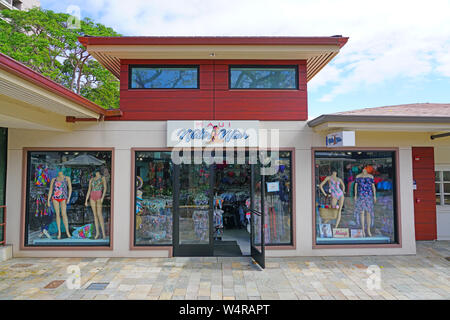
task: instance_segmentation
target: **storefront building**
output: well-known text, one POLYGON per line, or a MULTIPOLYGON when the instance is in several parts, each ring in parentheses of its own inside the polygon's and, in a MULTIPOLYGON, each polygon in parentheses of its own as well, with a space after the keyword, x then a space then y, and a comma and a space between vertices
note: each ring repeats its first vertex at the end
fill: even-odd
MULTIPOLYGON (((415 254, 415 238, 446 238, 449 230, 447 185, 450 151, 447 136, 431 140, 430 136, 450 131, 450 114, 448 105, 432 116, 416 113, 406 120, 403 115, 378 117, 351 114, 327 115, 308 121, 307 98, 307 82, 337 54, 348 38, 336 37, 121 37, 115 38, 87 37, 79 39, 90 53, 121 81, 120 110, 104 110, 83 100, 77 100, 77 110, 56 103, 55 98, 32 108, 45 110, 50 115, 57 114, 50 128, 47 118, 34 125, 13 120, 27 115, 10 115, 0 124, 8 129, 6 187, 7 222, 6 242, 12 245, 14 256, 85 256, 108 257, 227 256, 253 255, 282 256, 415 254), (213 140, 214 146, 228 147, 229 154, 209 151, 213 140), (190 157, 189 161, 180 163, 174 160, 174 154, 190 157), (264 175, 259 174, 261 166, 273 167, 277 168, 264 175), (261 164, 260 150, 266 151, 269 162, 261 164), (207 153, 215 158, 215 162, 202 161, 207 153)), ((12 81, 12 76, 2 67, 2 81, 12 81)), ((25 97, 11 95, 0 102, 8 103, 25 97)), ((22 101, 23 108, 31 102, 22 101)))

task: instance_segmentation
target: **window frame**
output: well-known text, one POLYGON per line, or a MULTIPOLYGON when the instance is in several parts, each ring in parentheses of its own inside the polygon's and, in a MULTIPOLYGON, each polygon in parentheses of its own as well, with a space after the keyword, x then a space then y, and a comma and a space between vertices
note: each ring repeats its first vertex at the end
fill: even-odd
MULTIPOLYGON (((173 148, 141 148, 137 147, 135 148, 131 148, 131 189, 130 196, 131 194, 130 202, 131 206, 130 215, 130 250, 155 250, 168 251, 168 256, 171 257, 173 256, 173 235, 172 238, 172 242, 169 244, 148 244, 144 245, 136 244, 136 182, 136 159, 137 153, 142 152, 171 152, 173 148)), ((173 229, 173 222, 172 227, 173 229)))
MULTIPOLYGON (((290 194, 290 199, 291 207, 290 218, 291 224, 289 229, 290 235, 290 243, 267 243, 265 246, 266 249, 271 250, 283 250, 281 249, 287 250, 296 249, 296 243, 295 234, 296 226, 295 222, 296 212, 295 201, 296 197, 295 192, 295 149, 287 148, 281 148, 275 151, 282 152, 290 152, 290 183, 291 187, 290 194)), ((271 149, 266 150, 271 152, 271 149)))
POLYGON ((400 187, 399 148, 355 147, 338 147, 334 148, 318 147, 313 147, 311 150, 311 176, 312 210, 312 250, 321 249, 341 249, 364 248, 402 248, 401 205, 400 207, 401 198, 400 187), (316 171, 315 164, 315 153, 320 151, 329 152, 335 151, 344 152, 355 152, 359 151, 366 152, 394 152, 393 161, 395 162, 393 167, 395 170, 394 181, 393 186, 395 186, 395 192, 393 192, 394 202, 394 220, 395 242, 386 244, 369 243, 361 244, 316 244, 316 214, 315 205, 316 201, 315 182, 315 175, 316 171))
POLYGON ((39 250, 45 251, 48 250, 70 251, 74 250, 99 251, 110 251, 114 250, 114 206, 115 156, 115 148, 96 147, 76 148, 68 147, 64 148, 51 147, 53 148, 39 147, 31 147, 29 148, 23 148, 22 161, 22 195, 20 229, 20 250, 26 251, 39 250), (93 245, 75 246, 59 245, 45 246, 29 245, 26 240, 27 233, 25 228, 28 221, 27 212, 28 205, 27 200, 28 200, 29 178, 30 178, 28 170, 29 158, 29 154, 32 152, 97 152, 111 152, 111 163, 110 174, 111 178, 110 183, 110 211, 109 234, 109 245, 105 245, 91 246, 93 245))
POLYGON ((191 65, 187 64, 129 64, 128 67, 128 89, 131 90, 200 90, 200 65, 196 64, 191 65), (132 88, 132 72, 134 68, 165 68, 169 69, 186 68, 191 68, 196 69, 197 73, 197 86, 194 88, 132 88))
POLYGON ((249 65, 235 64, 229 64, 228 67, 228 90, 260 90, 273 91, 277 90, 288 91, 299 91, 299 70, 298 65, 270 65, 260 64, 262 65, 254 64, 249 65), (248 68, 259 69, 280 68, 289 69, 294 68, 295 72, 295 88, 231 88, 231 72, 233 68, 248 68))
MULTIPOLYGON (((443 174, 444 171, 450 172, 450 165, 443 165, 439 166, 435 166, 435 172, 439 172, 439 181, 435 180, 435 184, 439 184, 439 192, 440 204, 436 204, 436 208, 437 207, 445 209, 450 209, 450 204, 445 204, 445 201, 444 196, 450 196, 450 193, 445 193, 444 190, 444 183, 446 183, 450 184, 450 180, 448 181, 444 181, 443 174)), ((435 197, 438 195, 435 191, 435 197)))

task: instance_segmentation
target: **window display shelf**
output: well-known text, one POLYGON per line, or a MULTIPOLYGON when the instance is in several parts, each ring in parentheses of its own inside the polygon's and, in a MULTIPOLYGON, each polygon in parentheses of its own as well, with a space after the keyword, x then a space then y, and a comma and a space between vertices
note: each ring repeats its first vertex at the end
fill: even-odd
POLYGON ((109 245, 109 237, 105 238, 107 239, 76 239, 72 238, 58 239, 50 239, 46 238, 42 239, 34 239, 33 241, 33 245, 44 246, 48 245, 49 246, 73 246, 90 244, 95 245, 109 245))
POLYGON ((373 236, 375 237, 371 237, 349 238, 323 238, 317 237, 317 241, 316 239, 317 244, 366 244, 370 243, 383 244, 387 244, 391 243, 391 241, 389 237, 383 236, 373 236))

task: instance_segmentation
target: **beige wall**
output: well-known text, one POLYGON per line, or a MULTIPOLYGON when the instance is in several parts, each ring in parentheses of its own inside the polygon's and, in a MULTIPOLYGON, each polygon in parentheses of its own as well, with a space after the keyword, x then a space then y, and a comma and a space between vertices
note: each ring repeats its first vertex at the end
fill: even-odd
MULTIPOLYGON (((104 257, 108 256, 147 257, 168 255, 167 250, 129 250, 130 232, 131 147, 166 147, 166 122, 110 122, 76 123, 74 131, 69 133, 32 130, 9 129, 7 188, 8 219, 7 224, 7 242, 13 244, 14 256, 64 256, 68 257, 83 256, 93 256, 104 257), (19 250, 20 238, 20 223, 22 191, 22 151, 24 147, 70 147, 74 148, 93 147, 115 147, 114 224, 114 251, 89 250, 85 251, 65 250, 19 250)), ((410 143, 399 141, 384 145, 399 147, 401 208, 402 248, 312 249, 312 226, 311 147, 323 147, 324 137, 315 133, 303 122, 261 122, 261 127, 268 129, 280 129, 280 147, 295 147, 296 221, 296 237, 297 241, 295 250, 267 250, 267 256, 357 255, 404 254, 415 254, 412 180, 412 161, 410 143)), ((357 145, 362 147, 383 145, 382 141, 357 134, 357 145)))
POLYGON ((394 146, 414 146, 418 147, 433 146, 435 151, 435 164, 450 164, 450 137, 439 138, 434 140, 429 139, 432 133, 424 132, 380 132, 366 131, 364 132, 357 132, 356 137, 356 142, 358 145, 377 146, 383 146, 387 147, 394 146))

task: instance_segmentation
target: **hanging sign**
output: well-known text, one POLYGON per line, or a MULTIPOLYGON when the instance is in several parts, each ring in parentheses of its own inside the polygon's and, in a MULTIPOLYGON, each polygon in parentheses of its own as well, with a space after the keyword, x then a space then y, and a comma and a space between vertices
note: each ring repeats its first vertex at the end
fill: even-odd
POLYGON ((353 131, 342 131, 338 132, 332 133, 326 136, 326 147, 346 147, 355 146, 355 132, 353 131))
POLYGON ((267 186, 267 192, 279 192, 280 188, 279 187, 279 182, 277 181, 275 182, 266 182, 267 186))
POLYGON ((167 121, 167 146, 170 147, 252 147, 258 147, 258 141, 259 121, 219 121, 215 120, 207 121, 201 120, 199 121, 167 121))

